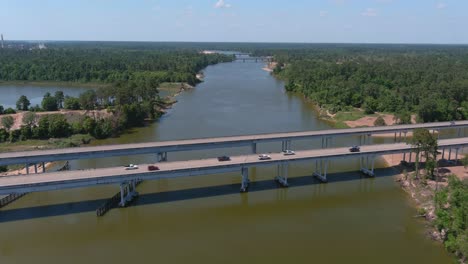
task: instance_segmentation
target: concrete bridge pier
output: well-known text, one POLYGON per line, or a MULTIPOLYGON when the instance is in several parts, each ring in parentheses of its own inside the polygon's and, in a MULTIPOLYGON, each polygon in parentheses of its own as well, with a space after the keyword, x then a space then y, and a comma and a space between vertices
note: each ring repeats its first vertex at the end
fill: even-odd
POLYGON ((282 150, 283 152, 287 150, 290 150, 291 148, 291 141, 289 140, 285 140, 283 141, 282 142, 282 150))
POLYGON ((452 160, 451 159, 452 148, 449 148, 448 161, 452 160))
POLYGON ((281 163, 277 165, 277 176, 275 177, 275 181, 276 181, 283 187, 289 187, 287 179, 288 177, 288 171, 289 163, 287 162, 281 162, 281 163))
POLYGON ((367 155, 365 156, 361 156, 360 159, 360 171, 366 175, 373 177, 375 176, 374 170, 375 156, 371 156, 367 155))
POLYGON ((248 190, 249 185, 250 181, 248 177, 248 169, 247 167, 243 167, 241 170, 241 176, 242 176, 240 192, 243 193, 243 192, 247 192, 248 190))
POLYGON ((157 155, 157 162, 167 161, 167 152, 158 152, 157 155))
POLYGON ((124 207, 130 202, 134 200, 134 198, 138 196, 138 192, 136 192, 136 182, 137 181, 133 180, 129 182, 124 182, 120 184, 120 201, 119 205, 120 207, 124 207))
POLYGON ((321 139, 321 144, 322 148, 328 148, 329 145, 331 145, 331 141, 332 137, 324 136, 322 136, 321 139))
POLYGON ((321 160, 316 160, 315 173, 314 171, 313 176, 320 180, 321 182, 325 183, 328 181, 327 178, 328 160, 329 159, 319 159, 321 160))
POLYGON ((25 164, 26 172, 26 174, 29 174, 29 164, 27 164, 29 163, 25 164))
POLYGON ((37 164, 34 164, 34 170, 36 174, 38 173, 37 166, 37 164))
POLYGON ((255 141, 254 144, 253 142, 251 146, 252 150, 252 153, 255 154, 257 153, 257 144, 255 141))

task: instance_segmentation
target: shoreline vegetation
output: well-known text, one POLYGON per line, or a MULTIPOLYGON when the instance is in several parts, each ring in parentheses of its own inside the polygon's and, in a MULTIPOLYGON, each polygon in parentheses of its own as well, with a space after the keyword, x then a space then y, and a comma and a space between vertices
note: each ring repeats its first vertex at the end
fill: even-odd
MULTIPOLYGON (((273 63, 268 64, 262 69, 269 72, 274 76, 286 82, 286 91, 301 94, 305 99, 315 104, 315 109, 320 119, 328 122, 337 128, 346 128, 380 126, 424 122, 462 120, 468 119, 468 102, 467 98, 468 84, 462 77, 455 89, 448 89, 435 100, 434 95, 423 90, 419 94, 415 94, 420 88, 413 87, 411 93, 414 99, 409 100, 409 105, 404 105, 410 95, 393 95, 384 90, 377 93, 387 93, 388 99, 365 97, 365 93, 373 94, 378 89, 384 89, 376 84, 366 84, 364 80, 362 86, 368 86, 367 91, 361 89, 361 99, 339 105, 326 99, 317 100, 321 97, 334 98, 330 91, 316 90, 307 83, 311 78, 319 79, 313 69, 302 75, 297 75, 307 63, 297 58, 289 58, 282 61, 278 59, 273 63), (394 104, 389 108, 384 105, 394 104), (415 106, 410 104, 420 103, 415 106)), ((468 173, 467 169, 468 155, 461 154, 455 157, 455 162, 435 158, 431 161, 426 159, 419 166, 420 161, 409 164, 403 160, 403 155, 386 155, 382 157, 388 167, 392 168, 396 171, 395 180, 408 195, 418 213, 415 217, 425 218, 426 231, 429 238, 444 245, 447 251, 451 254, 461 263, 466 263, 468 256, 468 173), (431 172, 430 165, 435 163, 435 168, 431 172)), ((347 79, 354 79, 353 75, 362 74, 358 70, 350 75, 348 70, 340 66, 347 62, 339 60, 334 68, 348 71, 347 79)), ((417 135, 413 133, 407 133, 408 141, 412 142, 417 135)), ((376 137, 393 137, 394 133, 374 135, 376 137)), ((350 98, 355 98, 360 89, 348 94, 350 98)), ((327 78, 341 78, 339 72, 334 76, 330 76, 330 67, 327 78)), ((308 67, 321 67, 322 61, 315 64, 311 63, 308 67)), ((459 63, 464 69, 468 71, 468 63, 459 63)), ((354 86, 357 82, 348 82, 348 86, 354 86)), ((448 83, 443 83, 438 87, 445 87, 448 83)), ((372 64, 368 61, 360 63, 372 64)), ((353 67, 350 61, 348 67, 353 67)), ((335 88, 340 90, 335 82, 335 88)), ((392 86, 387 83, 387 89, 392 86)), ((419 71, 420 76, 425 74, 419 71)), ((359 69, 359 64, 354 66, 359 69)), ((437 84, 428 84, 432 86, 437 84)))

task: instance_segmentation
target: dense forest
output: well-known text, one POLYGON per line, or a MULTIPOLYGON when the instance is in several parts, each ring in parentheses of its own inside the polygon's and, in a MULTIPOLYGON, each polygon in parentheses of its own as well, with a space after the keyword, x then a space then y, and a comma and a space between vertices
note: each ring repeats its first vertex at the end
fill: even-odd
POLYGON ((400 118, 400 122, 410 122, 409 113, 417 113, 420 121, 427 122, 468 119, 468 46, 429 46, 353 45, 321 46, 290 50, 274 49, 267 51, 263 50, 255 51, 257 55, 273 54, 278 64, 274 71, 275 75, 287 81, 286 90, 300 92, 310 99, 333 112, 350 110, 352 108, 363 108, 367 113, 382 112, 396 113, 400 118))
MULTIPOLYGON (((193 85, 199 82, 195 75, 201 70, 209 65, 233 60, 232 56, 216 54, 201 54, 198 50, 178 47, 156 46, 149 44, 116 43, 58 42, 50 44, 48 49, 0 49, 0 81, 53 82, 104 83, 108 85, 82 93, 78 98, 64 96, 61 91, 53 95, 46 93, 40 106, 31 106, 27 96, 21 96, 15 105, 18 111, 29 111, 19 130, 12 130, 13 120, 11 116, 1 117, 0 142, 65 137, 75 134, 89 134, 97 138, 104 138, 118 134, 128 128, 143 125, 145 119, 154 119, 160 116, 167 102, 159 97, 158 87, 164 82, 181 82, 193 85), (57 111, 61 109, 76 110, 103 110, 109 114, 101 118, 93 118, 86 116, 74 122, 69 122, 62 114, 38 115, 34 113, 45 111, 57 111)), ((0 105, 0 114, 15 114, 15 109, 4 109, 0 105)))
POLYGON ((215 54, 200 54, 194 50, 174 49, 170 50, 150 49, 137 49, 121 47, 92 48, 77 46, 60 46, 60 48, 24 50, 12 49, 0 49, 0 81, 53 81, 110 83, 132 80, 139 82, 142 80, 156 82, 184 82, 194 85, 197 81, 194 74, 209 65, 221 62, 231 61, 233 57, 215 54))

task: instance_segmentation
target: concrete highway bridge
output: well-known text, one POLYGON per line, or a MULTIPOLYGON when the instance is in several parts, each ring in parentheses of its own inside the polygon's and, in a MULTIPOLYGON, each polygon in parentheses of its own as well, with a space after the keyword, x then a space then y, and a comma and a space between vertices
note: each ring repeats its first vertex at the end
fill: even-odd
POLYGON ((309 162, 315 165, 313 175, 323 182, 327 182, 327 172, 329 160, 344 158, 354 158, 359 159, 361 172, 370 176, 374 176, 374 161, 377 156, 387 154, 404 153, 404 161, 408 154, 411 163, 412 153, 412 146, 405 143, 370 145, 361 146, 361 152, 350 152, 348 148, 326 148, 333 137, 344 136, 360 136, 361 142, 366 142, 372 134, 389 133, 394 133, 394 139, 406 137, 407 133, 416 128, 425 128, 437 131, 444 129, 457 129, 457 138, 439 140, 439 149, 449 151, 449 160, 453 148, 457 152, 468 145, 468 138, 460 138, 464 132, 464 128, 468 127, 468 120, 457 122, 447 122, 377 127, 282 133, 172 141, 90 147, 47 150, 24 152, 0 153, 0 165, 19 164, 36 164, 51 161, 100 158, 115 156, 125 156, 143 154, 157 154, 157 161, 167 161, 167 152, 176 151, 184 151, 245 146, 252 146, 252 154, 233 156, 230 161, 221 162, 214 158, 199 160, 192 160, 158 163, 160 170, 149 172, 143 164, 137 170, 126 170, 122 167, 87 170, 66 171, 28 175, 10 176, 0 177, 0 195, 11 194, 20 194, 32 192, 84 187, 103 184, 120 184, 120 205, 124 206, 136 196, 136 183, 142 180, 151 180, 180 177, 184 177, 240 171, 241 179, 241 191, 246 191, 249 184, 248 173, 249 167, 264 166, 277 166, 277 175, 275 179, 283 186, 288 186, 287 171, 289 164, 297 162, 309 162), (295 155, 284 155, 280 152, 271 154, 271 160, 259 160, 256 154, 257 144, 267 142, 282 142, 281 152, 291 148, 291 140, 321 138, 322 144, 322 149, 316 149, 297 151, 295 155))
POLYGON ((291 142, 295 140, 316 139, 321 139, 321 145, 323 149, 329 147, 333 138, 345 136, 360 136, 360 145, 366 144, 372 135, 393 133, 395 141, 406 139, 407 133, 417 128, 424 128, 432 130, 436 132, 445 129, 457 129, 457 137, 464 137, 464 129, 468 127, 468 121, 458 121, 456 122, 445 122, 403 125, 341 129, 333 129, 313 131, 279 133, 237 136, 169 141, 113 145, 46 150, 0 153, 0 166, 18 164, 22 164, 33 165, 47 162, 102 158, 108 157, 138 155, 143 154, 152 154, 157 156, 156 161, 167 161, 167 152, 173 152, 202 150, 251 146, 252 153, 257 153, 257 144, 273 142, 282 142, 281 152, 291 148, 291 142))
MULTIPOLYGON (((148 171, 145 164, 134 170, 127 170, 123 167, 118 167, 99 169, 66 171, 26 175, 0 177, 0 195, 11 194, 21 194, 31 192, 46 191, 106 184, 120 184, 121 201, 119 205, 123 206, 137 195, 135 183, 142 180, 152 180, 182 177, 186 177, 239 171, 241 176, 241 191, 246 191, 249 185, 248 172, 249 168, 261 166, 277 166, 277 175, 275 179, 283 186, 288 186, 288 165, 297 162, 307 162, 311 164, 311 173, 323 182, 327 182, 327 174, 328 164, 330 160, 346 158, 354 158, 359 160, 361 172, 370 176, 374 176, 374 162, 376 157, 380 155, 400 153, 404 153, 404 158, 408 155, 410 163, 412 156, 412 146, 405 143, 369 145, 361 147, 361 152, 350 152, 348 148, 333 148, 298 151, 293 155, 285 155, 281 153, 273 153, 270 160, 260 160, 256 154, 234 156, 228 161, 219 162, 216 158, 197 160, 166 162, 158 164, 160 170, 154 171, 148 171), (313 174, 312 167, 315 163, 313 174)), ((460 149, 468 146, 468 138, 456 138, 439 140, 439 149, 460 149)))

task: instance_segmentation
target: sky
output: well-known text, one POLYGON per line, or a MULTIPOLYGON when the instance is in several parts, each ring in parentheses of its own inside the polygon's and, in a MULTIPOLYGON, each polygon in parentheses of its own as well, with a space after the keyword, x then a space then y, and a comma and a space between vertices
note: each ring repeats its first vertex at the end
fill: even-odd
POLYGON ((206 42, 290 42, 313 43, 409 43, 468 44, 468 0, 297 0, 119 0, 0 0, 0 31, 6 39, 17 40, 72 40, 125 41, 183 41, 206 42))

